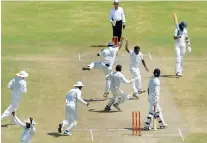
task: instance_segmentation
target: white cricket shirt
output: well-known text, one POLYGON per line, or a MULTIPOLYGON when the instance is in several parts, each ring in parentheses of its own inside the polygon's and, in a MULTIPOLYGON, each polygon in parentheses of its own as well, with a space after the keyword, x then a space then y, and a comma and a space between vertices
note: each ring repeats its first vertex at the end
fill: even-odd
MULTIPOLYGON (((176 39, 175 42, 176 45, 186 45, 186 43, 185 38, 189 36, 188 35, 187 29, 184 28, 182 32, 181 33, 181 38, 176 39)), ((177 36, 178 31, 176 27, 174 34, 174 36, 177 36)))
POLYGON ((110 11, 109 19, 111 23, 113 21, 118 21, 122 20, 123 24, 124 23, 126 22, 125 17, 124 11, 122 7, 118 7, 117 11, 115 8, 112 8, 110 11))
POLYGON ((150 98, 154 100, 159 100, 160 88, 160 82, 159 78, 155 77, 152 77, 149 82, 148 84, 149 92, 149 98, 150 98))
POLYGON ((77 103, 79 100, 82 104, 87 105, 87 102, 84 101, 81 96, 81 90, 75 87, 75 88, 72 89, 67 93, 66 98, 66 105, 77 105, 77 103))
POLYGON ((119 48, 118 47, 112 48, 114 47, 109 47, 105 49, 100 52, 101 53, 98 53, 104 57, 104 59, 103 63, 111 65, 109 66, 112 67, 114 63, 117 53, 119 48))
POLYGON ((143 55, 140 51, 138 55, 133 51, 135 50, 131 51, 133 50, 129 50, 130 58, 130 68, 139 68, 143 59, 143 55))

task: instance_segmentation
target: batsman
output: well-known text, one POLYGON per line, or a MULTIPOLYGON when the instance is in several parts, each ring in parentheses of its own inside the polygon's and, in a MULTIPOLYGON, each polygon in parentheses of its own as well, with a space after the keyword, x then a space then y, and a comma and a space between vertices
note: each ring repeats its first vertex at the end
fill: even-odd
POLYGON ((154 73, 154 75, 150 80, 148 86, 148 101, 150 105, 149 114, 147 118, 147 122, 146 120, 144 130, 148 130, 152 129, 150 127, 151 121, 152 123, 152 118, 156 118, 159 124, 160 128, 166 128, 167 126, 167 124, 165 124, 162 113, 161 109, 159 105, 160 86, 160 82, 159 78, 160 74, 160 69, 155 69, 153 73, 154 73))
POLYGON ((176 66, 175 68, 176 72, 176 76, 178 77, 182 77, 183 71, 184 55, 185 55, 186 47, 188 50, 188 52, 191 52, 191 46, 189 36, 188 38, 187 23, 184 21, 182 21, 179 25, 178 22, 176 14, 174 14, 174 19, 176 24, 176 28, 174 34, 175 47, 176 55, 176 66))

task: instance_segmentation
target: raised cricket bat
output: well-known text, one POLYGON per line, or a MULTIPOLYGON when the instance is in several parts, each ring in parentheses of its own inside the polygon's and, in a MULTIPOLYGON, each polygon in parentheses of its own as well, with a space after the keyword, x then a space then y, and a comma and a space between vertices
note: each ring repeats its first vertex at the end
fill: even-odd
POLYGON ((177 16, 176 14, 173 14, 174 21, 176 25, 177 31, 178 29, 178 34, 176 35, 180 35, 180 30, 178 21, 177 16))
POLYGON ((157 130, 157 124, 156 113, 155 115, 156 111, 156 105, 154 105, 154 111, 153 122, 153 126, 154 130, 157 130))

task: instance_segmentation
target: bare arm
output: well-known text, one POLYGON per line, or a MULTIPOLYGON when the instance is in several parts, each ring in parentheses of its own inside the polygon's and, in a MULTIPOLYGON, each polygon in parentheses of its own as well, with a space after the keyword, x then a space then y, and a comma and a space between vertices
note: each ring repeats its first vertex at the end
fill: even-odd
POLYGON ((125 46, 125 50, 129 53, 128 42, 127 38, 126 40, 125 46))
POLYGON ((146 70, 147 71, 149 71, 149 69, 148 69, 144 60, 145 59, 142 59, 142 63, 146 70))

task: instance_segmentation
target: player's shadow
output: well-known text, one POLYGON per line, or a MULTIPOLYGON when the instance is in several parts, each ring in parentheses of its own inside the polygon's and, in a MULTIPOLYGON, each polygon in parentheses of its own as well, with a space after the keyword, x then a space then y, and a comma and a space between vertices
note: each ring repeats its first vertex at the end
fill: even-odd
MULTIPOLYGON (((124 129, 132 131, 132 128, 124 128, 124 129)), ((144 128, 141 128, 141 131, 152 131, 150 130, 144 130, 144 128)))
POLYGON ((16 124, 4 124, 0 126, 3 128, 8 128, 10 126, 14 126, 16 124))
POLYGON ((179 78, 175 75, 160 75, 160 77, 169 78, 179 78))
POLYGON ((46 134, 48 134, 49 135, 57 138, 60 137, 65 135, 55 132, 51 132, 46 134))
POLYGON ((102 113, 111 113, 122 112, 117 110, 115 111, 109 111, 101 110, 89 109, 91 110, 87 110, 91 112, 102 113))
POLYGON ((83 99, 87 102, 95 102, 106 101, 106 99, 83 99))

